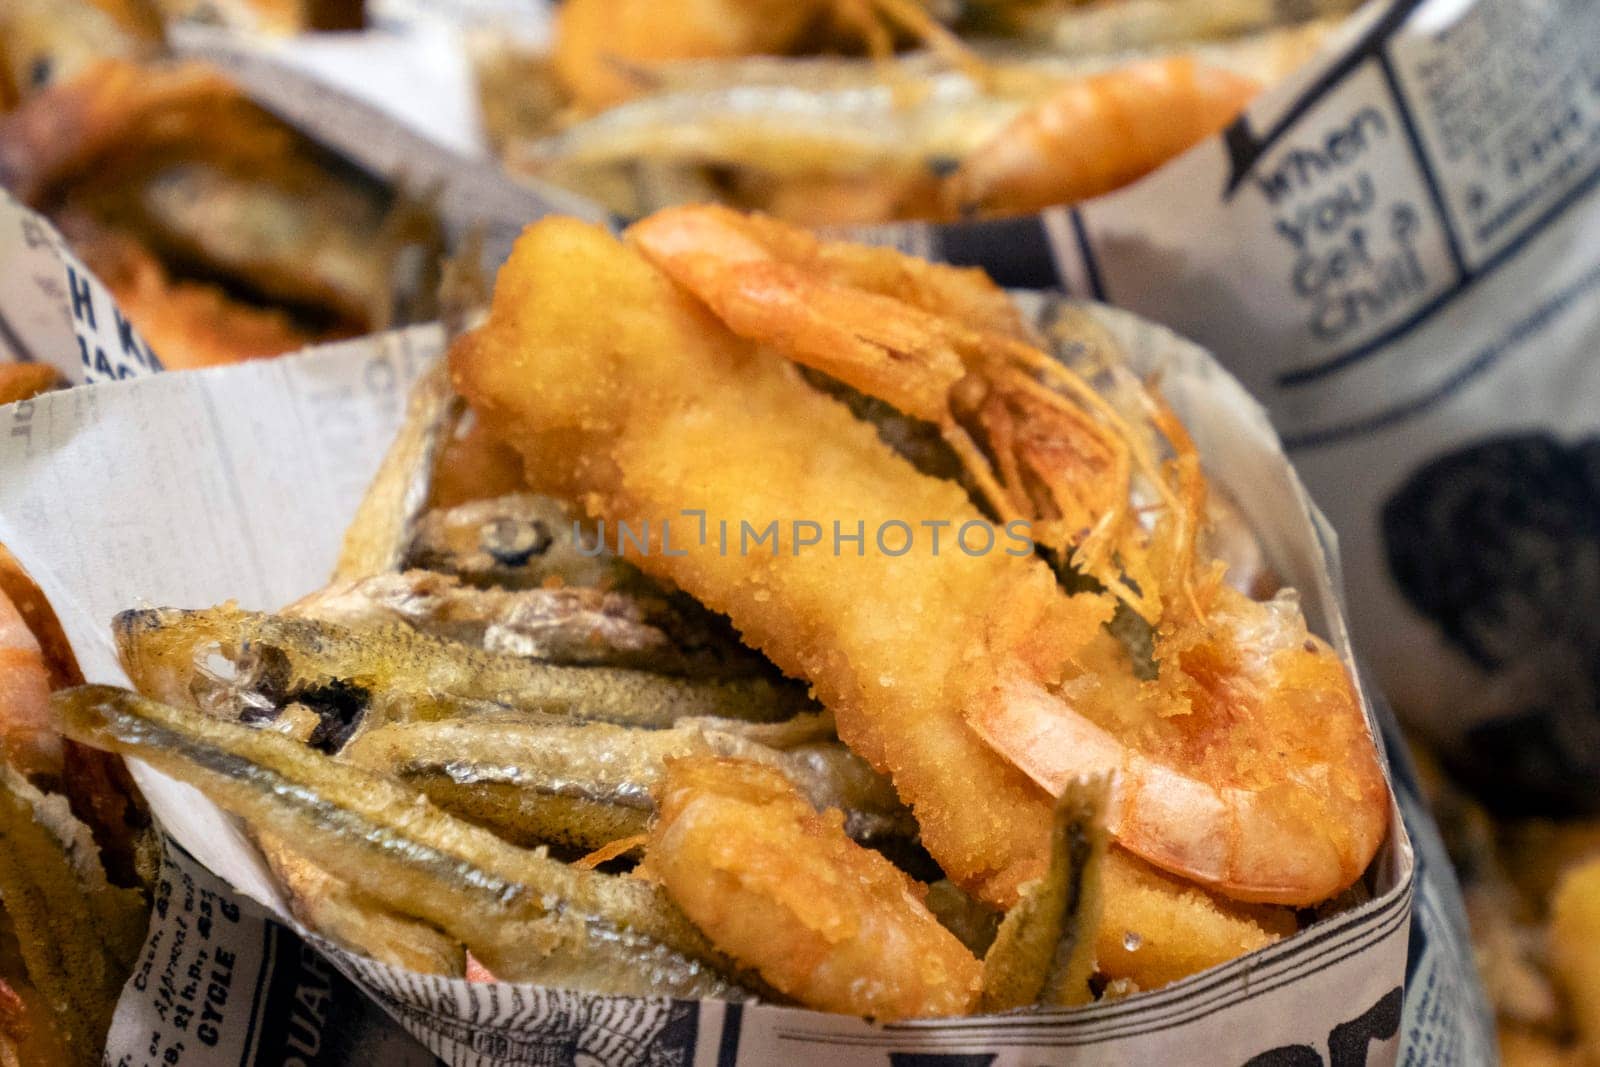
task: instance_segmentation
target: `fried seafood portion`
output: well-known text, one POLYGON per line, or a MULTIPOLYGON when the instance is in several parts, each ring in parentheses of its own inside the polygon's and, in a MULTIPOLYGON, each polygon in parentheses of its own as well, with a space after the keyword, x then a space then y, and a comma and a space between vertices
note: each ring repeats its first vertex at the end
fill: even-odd
POLYGON ((0 584, 0 742, 5 762, 29 775, 43 775, 53 779, 60 775, 64 763, 61 741, 50 718, 48 699, 52 686, 51 671, 43 650, 33 631, 4 588, 0 584))
POLYGON ((512 168, 582 193, 628 219, 680 204, 718 202, 813 226, 871 225, 902 219, 953 220, 1030 212, 1088 199, 1127 185, 1227 126, 1259 92, 1308 61, 1354 0, 1285 4, 1155 0, 1046 4, 934 4, 920 0, 573 0, 560 6, 551 53, 514 58, 493 49, 480 61, 480 83, 498 150, 512 168))
POLYGON ((115 633, 124 668, 142 691, 181 705, 203 704, 221 718, 273 719, 289 707, 313 708, 321 719, 315 742, 336 750, 358 729, 381 723, 526 712, 635 725, 669 725, 679 717, 697 715, 764 721, 784 719, 805 705, 804 693, 761 677, 706 680, 668 677, 620 668, 584 668, 538 662, 518 656, 476 650, 428 636, 400 623, 353 628, 297 617, 246 612, 227 606, 205 611, 161 609, 127 611, 116 617, 115 633), (231 662, 231 675, 212 673, 202 661, 215 650, 231 662))
POLYGON ((981 967, 959 940, 941 926, 923 902, 926 890, 881 856, 850 841, 837 811, 817 812, 778 770, 741 760, 701 757, 670 760, 656 794, 659 813, 646 846, 648 871, 690 919, 737 960, 758 970, 771 985, 807 1006, 887 1020, 960 1014, 970 1011, 978 993, 981 967))
POLYGON ((556 219, 530 227, 500 278, 490 320, 452 349, 454 381, 491 429, 522 452, 533 487, 581 503, 595 519, 661 526, 703 512, 708 524, 776 524, 771 550, 724 554, 715 538, 627 558, 724 614, 785 672, 805 679, 837 720, 840 738, 891 778, 920 823, 926 848, 959 886, 1003 908, 1045 867, 1052 793, 1080 775, 1113 775, 1107 825, 1117 844, 1151 863, 1239 900, 1307 905, 1329 899, 1362 875, 1387 830, 1388 794, 1353 682, 1329 647, 1308 634, 1292 596, 1259 605, 1225 586, 1220 565, 1200 553, 1206 484, 1188 434, 1158 399, 1127 380, 1128 412, 1026 340, 1000 292, 980 276, 832 243, 715 207, 666 212, 633 228, 628 249, 593 227, 556 219), (787 360, 826 374, 937 427, 979 493, 920 473, 843 405, 811 387, 787 360), (931 536, 875 543, 873 531, 941 524, 948 532, 1022 521, 1033 537, 1021 552, 934 549, 931 536), (1156 677, 1141 678, 1128 647, 1106 624, 1131 612, 1150 640, 1156 677), (833 536, 815 551, 800 543, 799 516, 833 536), (1076 575, 1080 593, 1062 589, 1050 564, 1076 575))
POLYGON ((1261 89, 1260 83, 1225 69, 1203 65, 1187 55, 1160 60, 1148 60, 1069 81, 1015 119, 970 156, 951 179, 948 192, 959 214, 1021 213, 1092 198, 1134 181, 1229 125, 1261 89))

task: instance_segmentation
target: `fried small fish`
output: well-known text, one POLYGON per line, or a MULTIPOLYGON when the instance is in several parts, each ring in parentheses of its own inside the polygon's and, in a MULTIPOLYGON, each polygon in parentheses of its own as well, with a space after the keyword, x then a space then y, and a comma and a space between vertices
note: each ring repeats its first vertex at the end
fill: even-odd
POLYGON ((701 610, 679 611, 679 600, 645 592, 576 587, 505 590, 467 586, 455 577, 421 570, 378 574, 362 580, 338 583, 296 602, 288 611, 299 616, 353 627, 402 622, 426 634, 488 651, 564 665, 621 667, 685 677, 721 677, 773 673, 770 665, 740 643, 730 629, 701 610))
POLYGON ((317 856, 328 873, 398 914, 427 922, 464 944, 498 976, 509 981, 533 981, 603 992, 696 997, 738 995, 740 969, 721 953, 655 888, 639 880, 576 870, 537 852, 513 847, 482 828, 454 819, 396 781, 331 759, 289 738, 168 706, 113 687, 87 686, 58 693, 54 702, 67 734, 80 742, 133 756, 200 789, 221 807, 246 819, 255 831, 269 833, 317 856))
POLYGON ((521 845, 547 844, 586 851, 644 832, 656 809, 651 793, 661 782, 667 760, 696 755, 736 757, 776 768, 794 783, 817 809, 842 809, 848 834, 858 840, 915 839, 915 824, 887 781, 837 741, 805 743, 784 751, 743 736, 739 722, 700 719, 657 730, 632 729, 603 723, 572 724, 483 720, 393 724, 364 732, 341 753, 341 758, 396 777, 421 791, 443 808, 521 845))
POLYGON ((1071 1007, 1088 1003, 1094 998, 1088 982, 1094 969, 1097 934, 1101 916, 1100 869, 1108 843, 1103 821, 1106 782, 1101 779, 1071 783, 1058 800, 1051 836, 1051 859, 1043 877, 1023 887, 1018 903, 1007 913, 985 958, 980 1008, 987 1012, 1001 1012, 1030 1006, 1071 1007))
POLYGON ((169 702, 192 705, 199 699, 223 699, 217 708, 225 713, 229 702, 242 701, 240 708, 266 718, 295 702, 327 710, 328 721, 322 747, 335 751, 359 727, 383 722, 448 718, 489 713, 531 712, 630 725, 667 726, 681 717, 703 715, 759 721, 780 721, 807 706, 803 689, 758 678, 696 681, 616 668, 555 666, 442 641, 399 624, 353 628, 296 617, 247 612, 226 606, 207 610, 152 609, 123 612, 114 621, 115 638, 126 670, 142 691, 169 702), (233 676, 225 679, 200 660, 215 649, 233 664, 233 676))

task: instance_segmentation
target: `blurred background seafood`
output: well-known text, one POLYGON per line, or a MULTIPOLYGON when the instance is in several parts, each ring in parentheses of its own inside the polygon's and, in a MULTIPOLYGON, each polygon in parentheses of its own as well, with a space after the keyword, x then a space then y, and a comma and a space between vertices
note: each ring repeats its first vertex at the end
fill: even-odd
MULTIPOLYGON (((427 203, 357 171, 251 102, 220 70, 165 55, 161 14, 152 7, 100 6, 86 2, 35 6, 0 4, 13 108, 0 118, 0 181, 13 196, 49 217, 169 369, 277 355, 315 343, 432 318, 443 244, 441 227, 427 203)), ((322 11, 306 7, 297 27, 322 11)))
POLYGON ((1600 820, 1492 816, 1444 773, 1419 744, 1423 787, 1460 878, 1479 972, 1497 1017, 1502 1061, 1509 1067, 1548 1065, 1576 1067, 1600 1062, 1600 820))
POLYGON ((735 2, 613 3, 603 0, 567 0, 558 8, 549 50, 484 43, 475 50, 488 137, 511 169, 574 189, 629 219, 677 203, 714 200, 812 225, 866 224, 905 219, 949 220, 1030 212, 1099 195, 1132 181, 1229 124, 1256 93, 1301 66, 1354 3, 1344 0, 1292 5, 1248 0, 1213 5, 1186 0, 933 4, 910 0, 773 4, 735 2))

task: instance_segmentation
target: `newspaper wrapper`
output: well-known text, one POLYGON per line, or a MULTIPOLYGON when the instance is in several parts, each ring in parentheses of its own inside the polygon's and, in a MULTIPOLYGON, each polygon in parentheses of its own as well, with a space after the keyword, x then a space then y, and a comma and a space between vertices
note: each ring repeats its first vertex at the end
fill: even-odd
MULTIPOLYGON (((1393 781, 1414 833, 1394 814, 1391 834, 1370 875, 1372 899, 1266 950, 1137 999, 1066 1012, 889 1025, 764 1005, 595 996, 523 985, 480 985, 407 973, 344 953, 296 926, 261 860, 235 824, 195 791, 135 763, 134 774, 173 843, 144 959, 127 989, 112 1029, 110 1063, 196 1066, 282 1062, 285 1028, 307 1026, 331 1047, 370 1024, 338 983, 353 983, 436 1055, 451 1064, 814 1062, 884 1064, 1189 1061, 1202 1049, 1209 1063, 1395 1062, 1490 1062, 1492 1038, 1461 928, 1461 903, 1397 748, 1393 781), (315 967, 286 929, 319 948, 341 977, 315 967), (361 1023, 329 1022, 335 1008, 361 1023)), ((401 416, 407 386, 442 347, 438 328, 421 327, 275 361, 89 385, 0 409, 0 537, 45 588, 91 680, 124 683, 107 626, 116 611, 138 605, 207 605, 235 598, 243 607, 271 609, 323 584, 333 565, 342 533, 401 416)), ((1305 496, 1261 409, 1198 347, 1121 312, 1099 311, 1140 372, 1161 373, 1169 399, 1187 421, 1218 483, 1239 503, 1276 569, 1301 590, 1309 619, 1351 663, 1330 535, 1305 496)), ((373 1049, 395 1034, 372 1025, 369 1039, 346 1062, 411 1062, 373 1049)))
MULTIPOLYGON (((957 263, 982 265, 1008 286, 1054 287, 1128 308, 1206 344, 1266 404, 1308 484, 1344 539, 1357 641, 1395 704, 1494 804, 1554 811, 1600 808, 1600 627, 1588 607, 1600 593, 1600 362, 1590 357, 1600 340, 1600 7, 1588 0, 1372 0, 1329 38, 1314 61, 1257 100, 1231 128, 1124 191, 1029 217, 954 225, 898 225, 847 231, 850 236, 957 263)), ((364 123, 342 131, 300 105, 293 118, 340 150, 359 150, 373 129, 364 123)), ((435 5, 436 17, 468 22, 492 17, 494 2, 435 5)), ((255 68, 245 74, 254 91, 287 98, 283 75, 255 68)), ((394 3, 393 25, 422 26, 409 4, 394 3)))

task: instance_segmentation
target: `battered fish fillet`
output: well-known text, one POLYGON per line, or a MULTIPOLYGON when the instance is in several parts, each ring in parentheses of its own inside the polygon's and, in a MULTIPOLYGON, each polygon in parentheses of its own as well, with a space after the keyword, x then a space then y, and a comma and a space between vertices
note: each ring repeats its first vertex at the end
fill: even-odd
POLYGON ((849 840, 837 809, 819 814, 779 770, 754 763, 712 756, 670 760, 656 793, 660 816, 651 831, 646 861, 650 876, 660 880, 669 897, 717 944, 744 965, 755 967, 770 984, 812 1008, 889 1020, 964 1014, 975 1005, 981 979, 981 964, 930 912, 923 901, 927 891, 882 856, 849 840))
POLYGON ((987 656, 1048 663, 1098 629, 1100 616, 1065 617, 1053 574, 1043 563, 995 552, 969 556, 951 543, 961 523, 982 519, 958 485, 919 474, 838 402, 807 386, 790 364, 730 335, 644 260, 595 226, 554 218, 531 226, 500 276, 489 323, 460 341, 450 354, 454 382, 496 434, 522 451, 533 488, 580 501, 595 517, 651 526, 671 519, 674 545, 692 545, 696 523, 682 509, 705 510, 709 546, 680 555, 653 551, 633 561, 731 618, 743 636, 787 673, 807 680, 836 718, 841 739, 891 778, 922 826, 923 843, 953 880, 974 895, 1002 907, 1015 901, 1018 884, 1043 872, 1052 808, 1047 794, 982 743, 963 720, 964 676, 987 656), (726 520, 737 540, 741 519, 758 530, 777 520, 775 550, 717 552, 718 522, 726 520), (895 557, 877 549, 872 532, 892 520, 913 524, 912 550, 895 557), (797 547, 792 522, 819 523, 825 543, 797 547), (846 535, 865 528, 865 544, 832 551, 835 525, 846 535), (922 520, 951 522, 935 555, 922 520))

